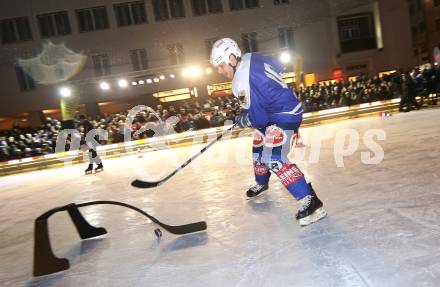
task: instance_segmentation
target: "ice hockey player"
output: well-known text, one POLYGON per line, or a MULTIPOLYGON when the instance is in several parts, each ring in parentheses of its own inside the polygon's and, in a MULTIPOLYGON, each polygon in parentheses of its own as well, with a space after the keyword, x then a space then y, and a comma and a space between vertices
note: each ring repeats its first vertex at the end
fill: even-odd
MULTIPOLYGON (((88 121, 84 115, 80 115, 79 118, 79 126, 82 126, 84 130, 83 131, 83 136, 82 136, 80 146, 83 151, 88 151, 89 163, 88 167, 85 171, 86 174, 92 173, 93 169, 93 163, 97 163, 97 167, 93 170, 95 170, 95 172, 103 171, 103 166, 101 158, 99 156, 96 151, 96 147, 92 141, 86 141, 86 137, 89 132, 94 129, 93 125, 88 121)), ((94 138, 97 143, 97 140, 96 135, 94 138)))
POLYGON ((256 129, 253 141, 253 155, 256 184, 247 191, 247 197, 251 198, 268 189, 270 171, 277 175, 279 179, 300 204, 296 217, 302 227, 317 221, 326 216, 326 212, 321 201, 317 196, 311 185, 307 183, 303 174, 295 164, 290 162, 287 156, 295 139, 302 120, 302 106, 294 93, 284 82, 280 74, 285 68, 273 58, 253 53, 242 54, 236 42, 229 38, 224 38, 215 42, 212 48, 210 61, 220 74, 232 80, 232 89, 234 96, 240 100, 243 111, 236 119, 238 127, 252 127, 256 129))

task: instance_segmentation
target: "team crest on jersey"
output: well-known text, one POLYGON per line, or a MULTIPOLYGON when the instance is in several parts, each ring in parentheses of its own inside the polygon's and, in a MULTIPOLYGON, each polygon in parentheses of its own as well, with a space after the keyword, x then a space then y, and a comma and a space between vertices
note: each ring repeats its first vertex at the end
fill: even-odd
POLYGON ((287 138, 287 136, 284 130, 274 125, 267 128, 266 127, 265 144, 268 147, 276 147, 281 146, 286 142, 287 138))
POLYGON ((257 148, 262 146, 264 143, 264 137, 262 133, 259 131, 257 129, 254 135, 253 142, 253 147, 257 148))

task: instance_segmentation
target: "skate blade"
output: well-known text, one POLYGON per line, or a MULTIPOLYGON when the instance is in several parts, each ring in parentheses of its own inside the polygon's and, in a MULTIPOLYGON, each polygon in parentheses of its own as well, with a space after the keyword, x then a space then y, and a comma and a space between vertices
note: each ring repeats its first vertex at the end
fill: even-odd
POLYGON ((325 217, 327 214, 326 210, 322 207, 321 207, 318 209, 312 214, 306 217, 299 220, 299 222, 300 226, 306 226, 311 224, 325 217))
POLYGON ((256 196, 248 197, 246 194, 246 199, 249 200, 251 200, 259 198, 263 196, 267 193, 267 190, 266 190, 264 191, 263 191, 257 195, 256 196))

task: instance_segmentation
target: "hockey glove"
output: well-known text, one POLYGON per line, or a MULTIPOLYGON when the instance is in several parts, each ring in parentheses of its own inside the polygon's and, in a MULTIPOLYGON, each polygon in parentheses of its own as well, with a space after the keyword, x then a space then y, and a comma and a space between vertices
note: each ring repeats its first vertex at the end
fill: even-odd
POLYGON ((238 127, 242 128, 247 127, 251 127, 252 125, 250 121, 250 120, 249 116, 247 112, 244 112, 236 116, 235 121, 238 127))

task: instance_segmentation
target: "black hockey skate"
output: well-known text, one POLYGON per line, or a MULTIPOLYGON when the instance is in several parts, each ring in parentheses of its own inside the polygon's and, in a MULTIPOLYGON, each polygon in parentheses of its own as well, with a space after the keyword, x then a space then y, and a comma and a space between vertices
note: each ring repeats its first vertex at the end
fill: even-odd
POLYGON ((101 163, 99 164, 98 165, 95 169, 94 168, 95 172, 99 172, 105 170, 103 168, 103 164, 101 163))
POLYGON ((85 174, 91 174, 93 171, 93 164, 89 164, 87 169, 85 170, 85 174))
POLYGON ((327 213, 323 207, 323 203, 317 196, 310 183, 309 184, 312 191, 311 195, 305 197, 300 200, 301 205, 296 215, 296 220, 298 220, 301 226, 306 226, 315 222, 325 217, 327 213))
POLYGON ((248 198, 252 198, 257 196, 261 194, 264 191, 268 189, 268 184, 262 185, 257 183, 248 190, 246 194, 248 198))

